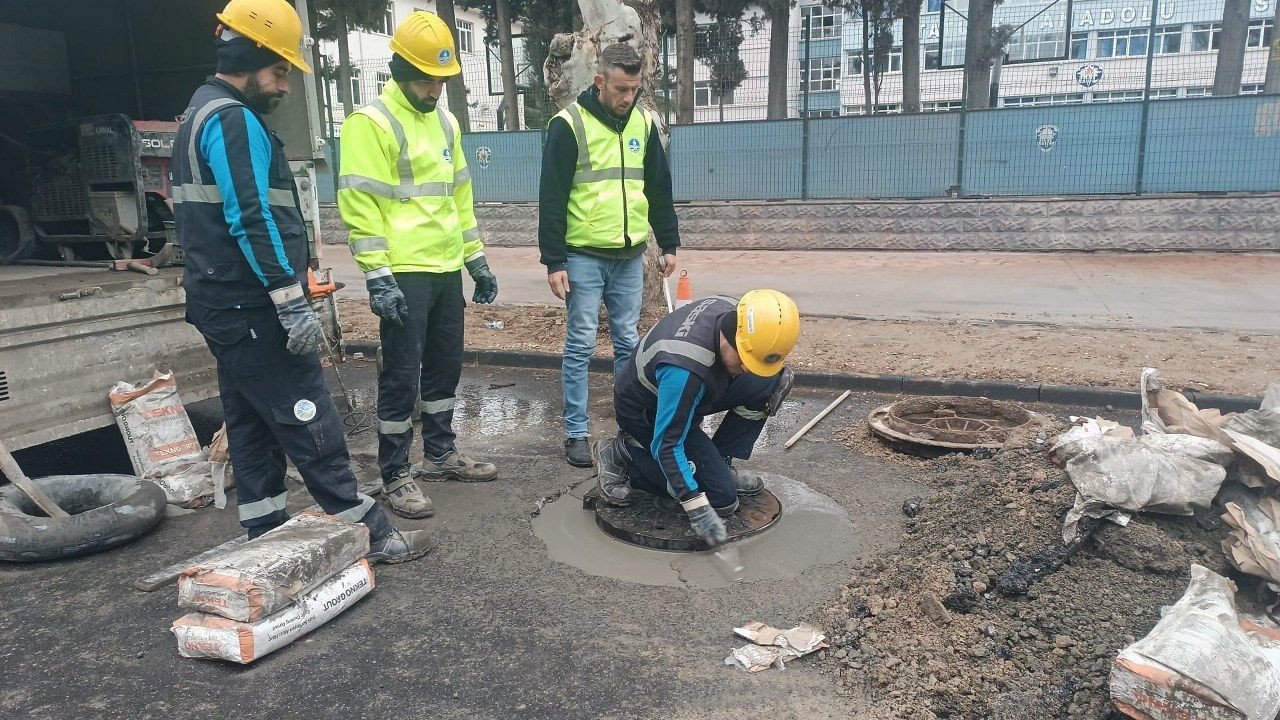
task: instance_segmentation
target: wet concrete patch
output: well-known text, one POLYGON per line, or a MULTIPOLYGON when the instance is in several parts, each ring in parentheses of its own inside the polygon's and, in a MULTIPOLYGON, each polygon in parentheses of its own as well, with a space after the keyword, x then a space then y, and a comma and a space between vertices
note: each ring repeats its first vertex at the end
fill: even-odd
MULTIPOLYGON (((544 507, 532 524, 534 534, 544 542, 550 559, 567 564, 593 575, 649 585, 680 586, 702 589, 725 587, 733 582, 712 552, 672 552, 643 548, 611 538, 597 527, 594 512, 582 508, 582 497, 592 486, 585 482, 544 507)), ((796 576, 809 568, 837 563, 849 558, 857 549, 855 528, 848 513, 836 501, 796 480, 778 474, 764 473, 766 484, 784 506, 782 516, 767 530, 732 544, 738 550, 743 565, 742 582, 781 580, 796 576)))

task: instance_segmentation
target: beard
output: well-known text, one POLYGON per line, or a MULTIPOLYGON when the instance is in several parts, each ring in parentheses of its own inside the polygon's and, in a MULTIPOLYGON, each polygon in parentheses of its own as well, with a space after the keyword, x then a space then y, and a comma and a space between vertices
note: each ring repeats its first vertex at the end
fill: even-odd
POLYGON ((411 106, 417 111, 423 113, 428 113, 432 112, 436 109, 438 102, 437 98, 428 97, 424 99, 418 99, 411 91, 405 94, 411 106))
POLYGON ((257 112, 264 115, 269 114, 277 108, 284 96, 283 92, 268 93, 263 91, 257 81, 255 76, 249 75, 243 92, 249 105, 257 112))

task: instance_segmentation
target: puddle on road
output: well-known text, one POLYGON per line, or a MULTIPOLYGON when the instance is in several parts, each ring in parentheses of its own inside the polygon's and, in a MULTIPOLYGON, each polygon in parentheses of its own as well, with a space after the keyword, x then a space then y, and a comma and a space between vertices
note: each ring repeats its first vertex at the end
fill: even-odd
MULTIPOLYGON (((724 587, 733 582, 721 571, 719 563, 709 552, 686 553, 666 552, 638 547, 609 537, 596 526, 594 513, 583 509, 581 497, 592 485, 585 483, 544 507, 532 523, 534 534, 544 542, 550 559, 568 564, 590 574, 649 585, 684 586, 701 589, 724 587)), ((856 551, 855 529, 847 513, 834 500, 791 478, 765 473, 766 485, 779 499, 784 510, 775 525, 761 533, 730 545, 738 550, 743 565, 742 582, 792 578, 808 568, 841 562, 856 551)))

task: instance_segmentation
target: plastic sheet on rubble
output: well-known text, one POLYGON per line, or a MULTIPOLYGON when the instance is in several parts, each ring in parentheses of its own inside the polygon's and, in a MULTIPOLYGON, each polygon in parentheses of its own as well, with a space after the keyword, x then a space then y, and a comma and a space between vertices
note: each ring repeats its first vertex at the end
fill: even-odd
POLYGON ((1238 486, 1233 485, 1225 489, 1220 499, 1226 512, 1221 517, 1233 529, 1222 543, 1224 553, 1233 566, 1242 572, 1263 578, 1274 584, 1280 584, 1280 501, 1272 497, 1264 497, 1238 486))
POLYGON ((1070 457, 1093 450, 1100 444, 1103 437, 1124 438, 1133 437, 1132 429, 1101 417, 1089 418, 1071 416, 1072 428, 1057 437, 1050 449, 1051 456, 1063 463, 1070 457))
POLYGON ((1148 635, 1121 651, 1112 666, 1109 687, 1114 705, 1131 717, 1152 720, 1272 720, 1280 710, 1280 670, 1275 661, 1279 655, 1280 633, 1269 621, 1238 616, 1234 603, 1235 586, 1228 580, 1199 565, 1191 565, 1191 581, 1183 597, 1174 605, 1165 609, 1161 619, 1148 635))
POLYGON ((1077 490, 1075 503, 1064 519, 1063 541, 1070 544, 1078 534, 1080 520, 1085 517, 1106 518, 1125 526, 1132 512, 1144 511, 1170 514, 1191 515, 1194 507, 1209 507, 1226 477, 1225 467, 1234 459, 1230 449, 1213 440, 1189 435, 1169 434, 1131 438, 1099 436, 1087 441, 1077 441, 1069 447, 1080 451, 1072 455, 1063 454, 1066 472, 1077 490))
POLYGON ((785 669, 785 662, 828 647, 823 633, 816 628, 803 624, 784 631, 753 620, 744 626, 733 629, 734 633, 754 643, 738 647, 725 661, 726 665, 737 667, 751 673, 756 673, 775 666, 780 669, 785 669))

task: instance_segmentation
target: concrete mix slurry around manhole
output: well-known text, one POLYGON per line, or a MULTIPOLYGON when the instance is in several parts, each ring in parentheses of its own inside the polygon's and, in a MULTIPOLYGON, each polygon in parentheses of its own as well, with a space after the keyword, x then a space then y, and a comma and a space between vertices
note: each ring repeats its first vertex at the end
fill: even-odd
MULTIPOLYGON (((534 534, 542 540, 551 559, 575 567, 589 574, 642 584, 710 589, 728 586, 734 581, 711 552, 670 552, 644 548, 609 537, 597 526, 595 513, 583 508, 582 498, 592 487, 593 479, 580 484, 544 507, 532 523, 534 534)), ((812 567, 835 564, 845 560, 856 552, 855 527, 848 514, 837 502, 797 480, 777 474, 763 473, 767 488, 776 495, 782 506, 782 516, 768 529, 730 545, 738 550, 743 568, 741 582, 789 579, 812 567)))

